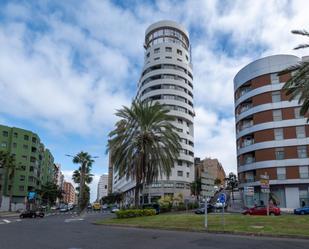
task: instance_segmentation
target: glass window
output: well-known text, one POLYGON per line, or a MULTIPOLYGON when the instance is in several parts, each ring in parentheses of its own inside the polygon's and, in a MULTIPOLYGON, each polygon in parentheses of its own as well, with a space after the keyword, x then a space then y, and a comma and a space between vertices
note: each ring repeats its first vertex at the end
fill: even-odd
POLYGON ((186 174, 188 179, 190 175, 188 171, 186 174))
POLYGON ((301 108, 300 107, 296 107, 294 110, 294 114, 296 119, 300 118, 304 118, 302 117, 304 116, 300 115, 300 110, 301 108))
POLYGON ((26 160, 27 160, 27 156, 26 155, 22 155, 22 158, 26 160))
POLYGON ((307 156, 307 147, 305 146, 297 146, 298 159, 299 158, 306 158, 307 156))
POLYGON ((285 155, 284 157, 284 148, 276 148, 275 150, 276 160, 280 160, 284 159, 285 155))
POLYGON ((18 133, 16 132, 13 133, 14 138, 17 138, 18 137, 18 133))
POLYGON ((171 56, 167 56, 164 58, 168 59, 172 59, 172 57, 171 56))
POLYGON ((279 78, 277 74, 278 73, 274 73, 272 74, 271 75, 271 84, 279 84, 279 78))
POLYGON ((150 57, 150 53, 149 51, 146 55, 147 59, 148 58, 150 57))
POLYGON ((178 49, 177 48, 177 53, 178 55, 182 55, 182 51, 178 49))
POLYGON ((24 140, 28 141, 29 140, 29 136, 28 135, 24 135, 24 140))
POLYGON ((178 160, 178 166, 182 166, 182 161, 180 160, 178 160))
POLYGON ((305 138, 306 137, 305 130, 305 126, 297 126, 296 128, 296 132, 297 138, 305 138))
POLYGON ((161 57, 158 57, 154 58, 154 60, 159 60, 160 58, 161 57))
POLYGON ((299 166, 299 172, 300 178, 303 178, 301 179, 306 178, 304 179, 309 178, 309 173, 308 166, 299 166))
POLYGON ((155 54, 160 52, 160 48, 156 48, 155 50, 154 48, 154 52, 155 54))
POLYGON ((273 110, 273 121, 281 121, 282 119, 282 113, 281 109, 277 109, 279 110, 273 110))
POLYGON ((1 145, 2 148, 6 148, 7 147, 7 143, 6 142, 2 142, 1 145))
POLYGON ((177 176, 183 176, 183 171, 177 171, 177 176))
POLYGON ((25 175, 20 175, 20 181, 24 181, 25 179, 25 175))
POLYGON ((24 143, 23 148, 24 149, 28 149, 28 145, 25 145, 24 143))
POLYGON ((280 180, 286 179, 286 168, 284 167, 279 167, 281 168, 277 168, 277 179, 280 180))
POLYGON ((168 52, 172 52, 172 48, 170 47, 165 47, 165 51, 168 52))
POLYGON ((4 137, 8 137, 9 134, 8 131, 3 131, 2 133, 4 137))
POLYGON ((24 191, 24 186, 19 186, 19 191, 24 191))
POLYGON ((282 140, 283 138, 283 128, 277 128, 279 129, 274 129, 274 132, 275 140, 282 140))
POLYGON ((281 100, 281 92, 279 91, 275 91, 277 92, 272 92, 272 101, 273 103, 278 102, 282 101, 281 100))

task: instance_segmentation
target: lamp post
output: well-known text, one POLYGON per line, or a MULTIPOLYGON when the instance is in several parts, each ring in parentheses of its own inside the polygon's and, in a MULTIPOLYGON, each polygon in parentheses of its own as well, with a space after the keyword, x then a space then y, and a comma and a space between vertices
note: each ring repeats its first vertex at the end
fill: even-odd
POLYGON ((78 158, 81 162, 81 169, 80 176, 79 191, 78 206, 78 210, 80 214, 82 211, 82 206, 83 194, 85 182, 85 173, 88 162, 89 164, 89 159, 95 158, 98 158, 98 156, 91 157, 88 159, 83 158, 77 155, 75 156, 68 154, 66 154, 67 157, 78 158))

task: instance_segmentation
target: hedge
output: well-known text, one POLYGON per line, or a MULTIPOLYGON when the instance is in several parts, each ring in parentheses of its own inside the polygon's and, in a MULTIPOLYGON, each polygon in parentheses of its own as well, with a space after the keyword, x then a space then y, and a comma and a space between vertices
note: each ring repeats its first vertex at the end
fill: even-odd
POLYGON ((152 216, 156 215, 156 210, 154 209, 127 209, 125 210, 121 210, 116 212, 117 219, 118 218, 129 218, 145 216, 152 216))

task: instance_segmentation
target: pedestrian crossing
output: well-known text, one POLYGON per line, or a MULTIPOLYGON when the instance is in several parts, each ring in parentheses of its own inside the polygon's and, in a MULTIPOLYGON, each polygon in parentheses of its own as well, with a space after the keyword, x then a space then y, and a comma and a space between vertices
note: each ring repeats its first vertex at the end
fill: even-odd
POLYGON ((0 225, 11 224, 9 223, 19 222, 22 220, 18 218, 6 218, 4 219, 0 219, 0 225))

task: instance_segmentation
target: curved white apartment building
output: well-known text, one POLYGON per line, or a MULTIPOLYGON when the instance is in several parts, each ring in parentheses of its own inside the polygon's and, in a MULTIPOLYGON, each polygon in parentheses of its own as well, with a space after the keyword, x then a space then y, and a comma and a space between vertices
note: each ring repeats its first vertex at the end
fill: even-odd
POLYGON ((289 78, 291 74, 288 74, 278 77, 276 73, 302 60, 294 55, 274 55, 257 60, 249 64, 240 70, 234 78, 236 131, 237 147, 238 174, 242 189, 246 186, 254 186, 254 196, 244 196, 245 205, 249 206, 261 200, 266 204, 266 195, 261 193, 259 180, 261 175, 268 174, 270 181, 270 187, 271 195, 277 200, 277 204, 281 207, 288 208, 293 208, 298 207, 304 204, 309 205, 309 175, 308 171, 309 159, 309 127, 306 121, 307 119, 299 115, 300 105, 297 100, 293 101, 289 101, 282 89, 283 85, 289 78))
POLYGON ((145 33, 145 41, 144 45, 145 51, 145 57, 143 70, 138 85, 138 92, 137 97, 144 101, 150 100, 159 102, 166 105, 175 119, 172 123, 176 127, 181 140, 182 149, 178 159, 173 166, 171 175, 168 179, 165 177, 145 189, 144 193, 148 198, 148 193, 153 198, 157 198, 166 194, 175 194, 181 192, 186 198, 190 197, 190 184, 194 179, 194 142, 193 121, 194 117, 193 98, 193 76, 191 64, 189 35, 185 28, 178 24, 172 21, 160 21, 149 26, 145 33))

